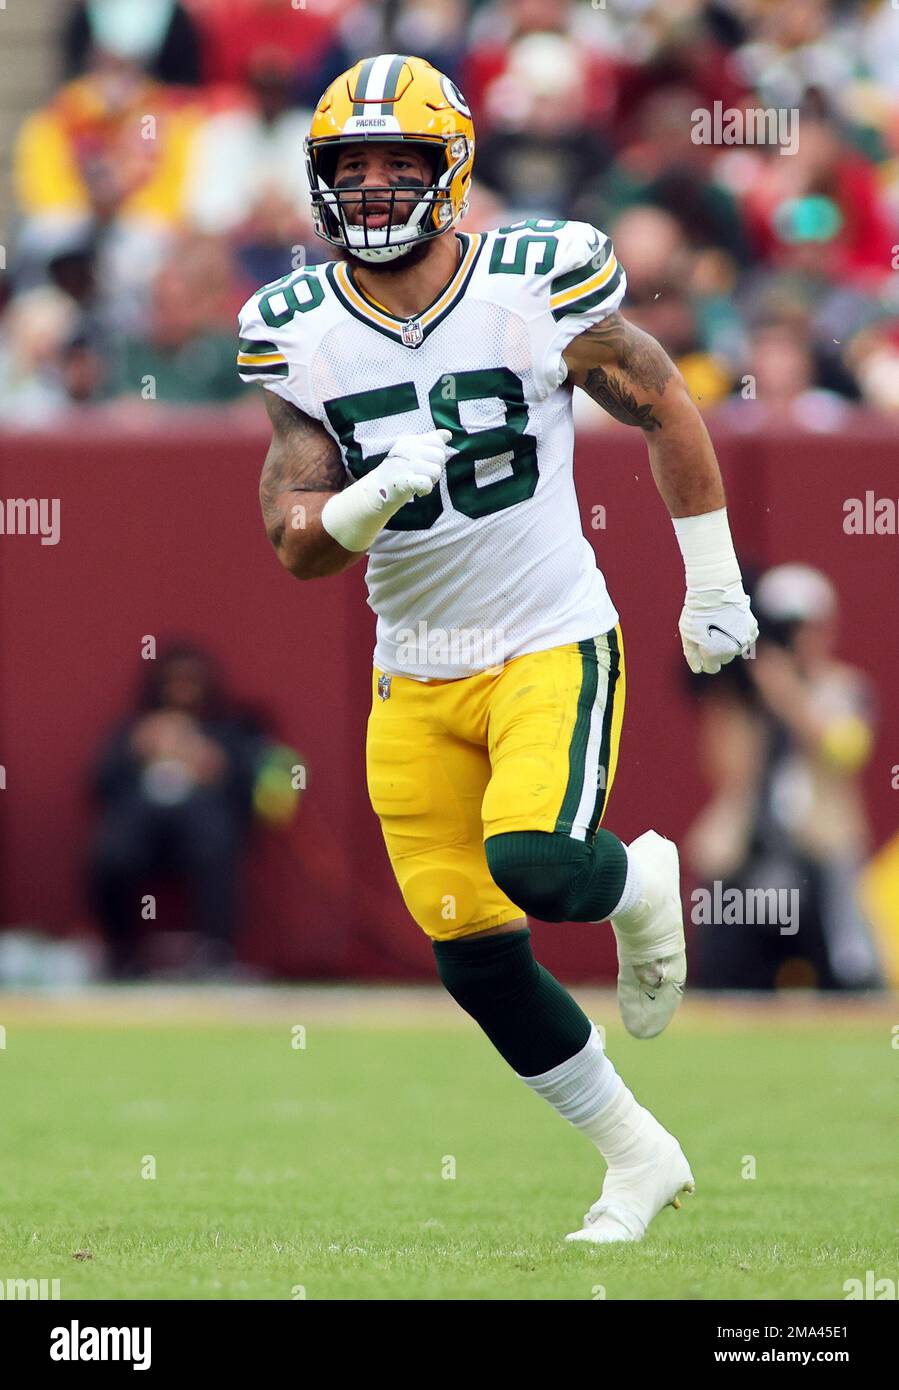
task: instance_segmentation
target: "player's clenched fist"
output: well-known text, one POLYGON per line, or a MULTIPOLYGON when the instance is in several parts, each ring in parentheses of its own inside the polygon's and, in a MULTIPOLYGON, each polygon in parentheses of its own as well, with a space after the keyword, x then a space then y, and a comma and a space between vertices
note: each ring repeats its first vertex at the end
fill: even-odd
POLYGON ((418 435, 407 434, 399 437, 385 458, 372 470, 345 490, 330 498, 322 509, 321 520, 324 529, 346 550, 356 552, 367 550, 387 522, 411 498, 429 495, 440 478, 448 456, 451 433, 448 429, 438 429, 418 435))
POLYGON ((714 674, 737 656, 747 654, 758 635, 758 626, 743 588, 741 573, 732 543, 726 507, 708 513, 674 519, 673 523, 684 561, 687 591, 679 622, 683 653, 692 672, 714 674))
POLYGON ((749 599, 739 583, 727 589, 703 590, 688 589, 679 624, 684 655, 692 672, 714 674, 738 655, 745 656, 758 636, 758 625, 751 611, 749 599))
POLYGON ((401 506, 413 496, 424 496, 429 494, 439 479, 446 462, 451 431, 445 429, 438 429, 419 435, 406 434, 399 437, 384 460, 361 481, 367 488, 374 504, 380 511, 398 501, 401 506))

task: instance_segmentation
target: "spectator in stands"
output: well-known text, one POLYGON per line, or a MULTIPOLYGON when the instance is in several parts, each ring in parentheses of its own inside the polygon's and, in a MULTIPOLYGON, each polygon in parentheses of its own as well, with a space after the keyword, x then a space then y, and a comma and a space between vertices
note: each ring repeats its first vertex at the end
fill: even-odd
POLYGON ((597 186, 586 187, 575 205, 576 216, 606 227, 622 211, 635 203, 652 204, 674 215, 692 247, 717 248, 742 269, 751 261, 751 246, 740 207, 733 193, 715 178, 715 165, 722 150, 695 141, 693 113, 703 107, 703 96, 695 89, 671 84, 646 95, 631 126, 633 133, 619 150, 613 164, 597 186))
POLYGON ((602 173, 612 153, 588 116, 589 65, 582 52, 569 36, 542 33, 523 36, 511 45, 505 70, 488 85, 483 98, 487 132, 478 147, 477 166, 479 178, 511 207, 513 217, 568 217, 579 194, 602 173))
POLYGON ((46 279, 70 299, 77 312, 77 321, 73 336, 79 343, 99 354, 111 363, 114 359, 123 327, 119 315, 117 302, 106 293, 98 269, 98 247, 96 241, 76 235, 69 244, 62 244, 48 262, 46 279))
POLYGON ((899 102, 899 9, 888 0, 880 0, 879 4, 867 7, 860 15, 859 50, 864 70, 870 75, 874 89, 872 95, 877 96, 877 85, 882 89, 882 97, 888 100, 891 96, 894 112, 899 102))
POLYGON ((845 424, 851 395, 858 392, 853 378, 847 373, 840 375, 834 363, 831 374, 824 358, 815 353, 806 321, 802 314, 782 312, 779 316, 760 320, 750 332, 746 367, 737 385, 734 397, 723 408, 722 417, 746 428, 786 424, 819 431, 831 430, 845 424))
POLYGON ((507 71, 516 43, 530 36, 551 35, 569 39, 577 48, 586 73, 584 89, 584 117, 597 134, 612 118, 617 100, 619 67, 614 49, 616 43, 615 20, 604 11, 569 0, 492 0, 476 16, 472 26, 469 50, 463 68, 462 88, 469 104, 476 113, 479 135, 485 136, 499 108, 488 105, 488 90, 507 71))
POLYGON ((63 346, 60 356, 60 373, 67 404, 72 406, 93 404, 104 400, 108 388, 109 374, 108 358, 99 351, 96 341, 81 332, 75 332, 63 346))
POLYGON ((235 371, 234 320, 241 290, 235 295, 234 259, 224 238, 191 234, 182 237, 154 281, 149 330, 126 338, 117 357, 114 394, 132 395, 173 405, 213 403, 234 400, 243 389, 235 371))
POLYGON ((702 408, 708 409, 725 397, 732 384, 732 372, 721 343, 726 338, 725 327, 734 324, 723 309, 716 324, 711 309, 713 297, 724 300, 726 282, 715 283, 713 268, 708 262, 701 264, 699 255, 690 246, 680 223, 669 213, 652 206, 635 206, 622 213, 610 228, 617 254, 628 275, 627 314, 630 321, 663 341, 685 377, 688 386, 702 408))
POLYGON ((764 105, 779 108, 799 107, 811 91, 835 95, 851 78, 855 63, 855 45, 832 0, 790 0, 790 4, 760 3, 754 6, 753 26, 747 42, 739 47, 735 56, 737 65, 764 105))
POLYGON ((218 667, 207 653, 189 644, 174 644, 151 662, 138 708, 118 727, 104 746, 93 774, 93 790, 102 812, 90 853, 90 888, 107 947, 110 973, 118 978, 142 974, 141 907, 144 895, 155 892, 158 879, 167 874, 187 885, 192 897, 193 921, 201 939, 195 966, 203 970, 227 967, 232 960, 236 915, 237 874, 251 819, 253 790, 264 756, 265 743, 257 726, 246 723, 227 696, 218 667))
POLYGON ((23 223, 19 256, 43 265, 76 235, 98 241, 100 263, 99 274, 123 328, 141 321, 148 284, 182 213, 187 149, 197 116, 174 96, 171 89, 146 78, 141 61, 123 40, 118 48, 95 49, 89 74, 64 86, 45 108, 25 120, 15 150, 15 188, 23 223))
POLYGON ((822 572, 803 564, 785 564, 768 571, 757 584, 752 602, 762 628, 754 658, 723 669, 724 680, 700 678, 693 683, 702 700, 702 762, 714 794, 689 831, 685 845, 687 861, 705 885, 721 884, 721 902, 727 889, 793 892, 791 921, 717 922, 696 926, 697 981, 711 988, 766 989, 790 983, 830 989, 870 987, 880 982, 879 962, 857 900, 857 876, 868 846, 868 829, 859 775, 869 757, 873 740, 872 697, 863 673, 834 659, 837 601, 834 587, 822 572))
POLYGON ((243 273, 252 286, 268 283, 294 268, 299 247, 312 259, 320 259, 319 243, 312 229, 304 147, 312 113, 290 108, 291 64, 283 50, 258 50, 250 66, 247 99, 237 106, 213 114, 201 124, 196 133, 187 180, 187 214, 192 224, 204 233, 229 235, 236 250, 243 273))
POLYGON ((875 327, 865 329, 858 333, 849 346, 847 356, 854 372, 863 401, 879 411, 892 412, 899 410, 899 319, 894 315, 891 320, 875 327))
POLYGON ((891 278, 895 230, 874 164, 849 145, 832 120, 809 109, 799 112, 799 138, 795 154, 783 158, 774 147, 744 150, 729 159, 739 160, 744 191, 742 202, 756 253, 775 268, 797 270, 817 275, 824 281, 874 292, 891 278))
POLYGON ((65 408, 67 399, 62 370, 63 353, 77 326, 77 309, 69 297, 57 288, 41 287, 16 296, 2 319, 3 332, 0 336, 0 422, 22 428, 37 428, 49 422, 65 408))
POLYGON ((616 125, 625 143, 631 141, 641 122, 646 126, 643 107, 654 96, 672 90, 691 90, 697 94, 696 106, 708 109, 717 100, 725 107, 738 106, 748 90, 747 80, 734 63, 729 49, 743 37, 747 5, 713 6, 701 0, 680 0, 674 5, 635 5, 631 7, 608 6, 620 29, 617 53, 619 61, 616 125))
POLYGON ((379 51, 416 54, 461 84, 463 62, 466 51, 467 0, 400 0, 393 6, 385 6, 382 0, 364 0, 360 4, 348 6, 337 30, 338 45, 335 49, 331 61, 335 76, 360 58, 379 51))
POLYGON ((196 0, 193 6, 203 34, 204 75, 207 83, 244 88, 258 52, 278 49, 288 56, 292 69, 295 101, 300 105, 313 106, 326 86, 342 69, 333 65, 338 19, 353 8, 353 0, 310 0, 305 6, 293 5, 286 0, 196 0))
POLYGON ((201 75, 200 31, 189 10, 177 0, 80 0, 68 14, 63 33, 64 67, 66 79, 81 77, 88 68, 92 49, 98 45, 128 43, 141 58, 149 76, 163 83, 196 86, 201 75))

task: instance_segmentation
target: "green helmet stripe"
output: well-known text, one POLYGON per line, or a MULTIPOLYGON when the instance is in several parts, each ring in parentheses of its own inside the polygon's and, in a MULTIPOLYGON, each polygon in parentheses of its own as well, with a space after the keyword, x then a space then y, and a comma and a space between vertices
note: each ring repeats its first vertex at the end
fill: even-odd
POLYGON ((365 108, 363 100, 365 97, 368 84, 376 59, 372 58, 365 61, 362 66, 354 95, 353 115, 364 115, 365 108))
POLYGON ((392 62, 385 80, 380 114, 385 115, 391 113, 391 104, 396 95, 396 90, 405 60, 405 55, 396 55, 392 62))

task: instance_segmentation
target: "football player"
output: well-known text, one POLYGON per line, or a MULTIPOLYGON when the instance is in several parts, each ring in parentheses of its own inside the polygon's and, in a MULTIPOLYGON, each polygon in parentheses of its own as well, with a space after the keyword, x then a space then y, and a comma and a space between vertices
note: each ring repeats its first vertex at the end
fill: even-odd
POLYGON ((757 633, 733 549, 719 468, 703 422, 665 350, 619 313, 627 281, 607 236, 583 222, 533 220, 478 235, 454 230, 466 210, 474 157, 472 117, 457 86, 421 58, 386 53, 359 62, 330 85, 315 111, 306 150, 315 227, 336 257, 265 286, 243 307, 238 366, 244 381, 262 383, 273 433, 259 488, 266 527, 281 563, 299 580, 337 574, 367 553, 367 585, 378 623, 366 760, 369 792, 408 911, 432 940, 440 979, 523 1081, 594 1142, 608 1164, 601 1196, 569 1239, 601 1243, 638 1240, 656 1214, 694 1184, 680 1144, 632 1095, 605 1054, 598 1032, 568 992, 534 960, 526 918, 612 923, 619 959, 618 998, 625 1026, 635 1037, 651 1038, 665 1029, 683 994, 686 969, 677 848, 651 829, 627 846, 601 823, 615 774, 624 703, 625 665, 618 617, 581 526, 573 481, 572 389, 576 386, 646 438, 654 480, 671 516, 687 574, 680 633, 690 669, 713 672, 749 648, 757 633))

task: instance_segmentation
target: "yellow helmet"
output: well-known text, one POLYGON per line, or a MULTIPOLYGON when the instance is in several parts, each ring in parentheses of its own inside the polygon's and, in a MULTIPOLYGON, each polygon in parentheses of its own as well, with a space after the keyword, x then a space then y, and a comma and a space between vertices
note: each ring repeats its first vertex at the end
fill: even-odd
POLYGON ((315 230, 325 240, 371 262, 390 260, 404 254, 413 246, 449 230, 465 213, 474 157, 474 130, 470 112, 456 84, 422 58, 393 54, 384 54, 362 60, 331 83, 315 110, 305 148, 315 230), (364 189, 332 187, 338 153, 348 145, 361 142, 391 142, 410 141, 426 151, 433 169, 433 183, 421 187, 421 197, 413 204, 406 185, 364 189), (346 208, 364 206, 367 199, 390 202, 391 218, 384 227, 370 229, 363 218, 358 226, 348 223, 346 208), (399 192, 412 209, 405 222, 393 225, 392 214, 399 192))

